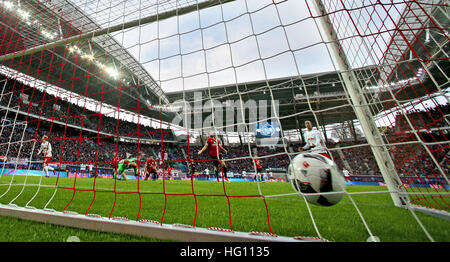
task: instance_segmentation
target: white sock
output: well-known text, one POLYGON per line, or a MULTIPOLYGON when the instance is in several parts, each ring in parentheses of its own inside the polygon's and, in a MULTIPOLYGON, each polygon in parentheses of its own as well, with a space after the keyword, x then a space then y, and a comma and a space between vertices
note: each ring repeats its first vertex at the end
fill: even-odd
POLYGON ((48 171, 48 166, 44 167, 44 170, 46 174, 46 176, 49 176, 48 171))

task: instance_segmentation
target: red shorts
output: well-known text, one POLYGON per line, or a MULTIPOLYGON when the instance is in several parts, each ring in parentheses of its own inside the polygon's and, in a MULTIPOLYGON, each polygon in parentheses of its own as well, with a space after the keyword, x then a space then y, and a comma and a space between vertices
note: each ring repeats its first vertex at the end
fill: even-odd
POLYGON ((152 168, 148 168, 146 169, 147 173, 152 173, 156 174, 156 172, 157 174, 156 169, 152 168))
POLYGON ((51 157, 44 157, 43 164, 48 165, 50 161, 51 157))
POLYGON ((331 159, 330 155, 326 152, 322 152, 324 153, 317 153, 328 158, 329 159, 331 159))

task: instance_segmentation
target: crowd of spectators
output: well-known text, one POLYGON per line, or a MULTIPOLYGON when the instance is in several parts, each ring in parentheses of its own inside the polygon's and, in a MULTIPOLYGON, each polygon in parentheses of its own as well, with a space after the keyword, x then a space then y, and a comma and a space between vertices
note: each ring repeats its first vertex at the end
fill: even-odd
POLYGON ((393 157, 395 163, 398 168, 398 172, 401 177, 405 177, 417 175, 422 178, 432 178, 441 176, 441 169, 447 176, 450 172, 450 160, 449 162, 450 154, 450 145, 427 145, 427 146, 419 144, 406 144, 404 145, 392 147, 393 157), (433 158, 430 155, 428 151, 432 154, 433 158))
MULTIPOLYGON (((111 137, 80 136, 79 130, 71 129, 66 130, 60 126, 55 126, 50 130, 43 125, 38 129, 15 122, 11 119, 7 120, 3 119, 3 123, 0 133, 0 155, 2 159, 9 158, 26 160, 26 162, 34 163, 42 161, 42 156, 38 156, 37 152, 40 146, 40 140, 43 135, 47 135, 52 146, 52 161, 64 165, 93 165, 99 167, 111 167, 111 163, 112 159, 115 154, 121 159, 129 157, 135 157, 138 153, 142 158, 146 158, 151 155, 160 160, 161 150, 163 150, 163 158, 168 161, 166 165, 176 165, 176 162, 171 164, 170 160, 180 159, 181 154, 178 147, 168 143, 164 145, 162 149, 160 145, 155 145, 127 142, 119 142, 111 137)), ((36 169, 41 168, 36 165, 36 169)))
POLYGON ((419 130, 421 129, 430 130, 434 128, 449 127, 449 121, 448 116, 450 113, 450 104, 445 104, 447 105, 442 105, 431 108, 416 109, 408 111, 407 117, 402 114, 397 114, 395 117, 395 123, 394 132, 399 133, 411 131, 412 129, 419 130), (408 118, 413 128, 409 124, 407 119, 408 118))
POLYGON ((119 120, 113 117, 114 110, 108 115, 98 113, 61 99, 47 93, 42 92, 35 88, 31 88, 20 83, 10 84, 12 82, 7 82, 0 94, 0 105, 15 110, 19 110, 27 115, 34 115, 41 119, 49 119, 54 122, 60 122, 65 125, 67 124, 88 129, 122 137, 128 137, 144 139, 151 139, 160 140, 163 134, 165 141, 173 141, 175 137, 172 131, 168 129, 159 129, 148 126, 140 125, 127 121, 123 120, 119 120))
POLYGON ((342 142, 337 145, 329 145, 330 151, 336 164, 341 170, 346 169, 350 171, 353 176, 363 176, 367 175, 372 176, 381 175, 380 171, 370 147, 367 145, 354 146, 359 144, 358 143, 352 142, 342 142), (346 149, 340 149, 341 147, 346 149))
MULTIPOLYGON (((253 158, 258 157, 264 169, 277 169, 286 171, 289 165, 290 161, 289 155, 290 151, 282 147, 271 148, 267 147, 257 147, 253 146, 249 148, 248 146, 239 146, 235 145, 226 147, 227 153, 223 153, 228 170, 234 173, 240 174, 244 171, 248 173, 256 170, 254 165, 253 158)), ((190 146, 188 151, 187 146, 184 146, 185 152, 189 152, 189 157, 194 160, 193 165, 196 172, 202 172, 207 168, 210 172, 215 169, 211 161, 211 157, 206 153, 199 155, 197 153, 201 148, 203 146, 190 146)))

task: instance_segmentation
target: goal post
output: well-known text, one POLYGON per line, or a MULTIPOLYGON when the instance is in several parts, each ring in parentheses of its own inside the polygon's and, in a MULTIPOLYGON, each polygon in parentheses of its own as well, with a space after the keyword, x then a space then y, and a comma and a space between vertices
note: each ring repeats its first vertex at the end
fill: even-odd
POLYGON ((447 130, 448 122, 445 111, 448 103, 448 78, 446 72, 448 56, 448 34, 446 30, 448 6, 445 1, 401 2, 386 5, 382 2, 351 2, 313 1, 321 22, 324 34, 332 50, 332 55, 338 66, 362 128, 377 160, 378 165, 386 183, 392 191, 392 196, 397 206, 406 206, 418 210, 415 205, 433 207, 429 210, 444 208, 445 215, 445 192, 442 199, 444 203, 443 207, 433 196, 416 197, 412 193, 418 191, 434 191, 422 186, 410 187, 411 180, 404 177, 417 176, 417 181, 427 181, 432 177, 442 181, 444 190, 448 184, 448 167, 442 164, 448 160, 447 150, 448 146, 447 130), (360 67, 375 64, 375 69, 356 74, 355 65, 360 67), (429 122, 426 116, 434 115, 440 119, 429 122), (425 166, 423 157, 427 158, 425 166), (435 115, 434 110, 440 112, 435 115))
POLYGON ((370 146, 385 181, 390 191, 394 204, 398 207, 406 208, 409 204, 408 196, 404 194, 405 192, 403 184, 400 180, 393 162, 390 155, 387 150, 382 138, 380 132, 375 123, 374 117, 370 111, 368 103, 363 95, 363 91, 360 86, 348 61, 345 51, 340 43, 332 22, 329 19, 322 0, 315 0, 314 3, 315 10, 317 11, 327 42, 329 42, 332 50, 333 57, 337 64, 339 71, 344 83, 356 115, 358 120, 361 124, 362 130, 364 131, 367 141, 370 146))

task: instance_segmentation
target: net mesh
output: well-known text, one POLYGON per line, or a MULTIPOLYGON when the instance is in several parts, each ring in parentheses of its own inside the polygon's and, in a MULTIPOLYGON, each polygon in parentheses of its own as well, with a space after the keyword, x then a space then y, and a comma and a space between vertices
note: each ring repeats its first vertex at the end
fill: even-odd
MULTIPOLYGON (((448 2, 434 0, 418 1, 253 1, 249 0, 223 1, 58 0, 0 1, 1 116, 0 153, 2 168, 0 179, 0 203, 136 221, 187 225, 225 231, 266 232, 270 235, 304 235, 335 240, 349 239, 324 225, 325 221, 361 221, 360 226, 347 225, 353 236, 360 240, 375 234, 371 220, 364 215, 376 208, 366 204, 364 197, 378 199, 379 192, 351 190, 352 185, 386 185, 373 151, 377 146, 386 148, 395 166, 393 173, 401 183, 411 204, 447 212, 449 208, 448 197, 448 24, 448 2), (309 121, 321 132, 325 149, 341 170, 349 170, 347 204, 356 212, 337 218, 328 211, 311 206, 295 193, 286 176, 288 165, 304 144, 305 121, 309 121), (227 151, 215 184, 214 161, 206 152, 199 154, 207 140, 211 130, 227 151), (367 108, 384 144, 370 144, 366 138, 372 130, 364 130, 355 114, 355 107, 367 108), (120 160, 136 158, 137 167, 126 171, 129 182, 112 179, 118 167, 114 157, 120 160), (350 72, 361 89, 359 93, 365 103, 356 106, 341 75, 350 72), (156 160, 158 181, 145 181, 146 172, 145 161, 151 156, 156 160), (45 134, 52 147, 50 162, 46 163, 42 154, 37 154, 45 134), (263 171, 260 178, 255 159, 260 160, 263 171), (339 57, 347 62, 348 68, 339 68, 339 57), (285 221, 305 221, 303 227, 285 221), (335 54, 331 47, 338 42, 339 54, 335 54), (330 31, 334 39, 326 38, 330 31)), ((412 217, 431 240, 429 230, 413 212, 412 217)), ((385 234, 377 227, 376 234, 385 234)))

